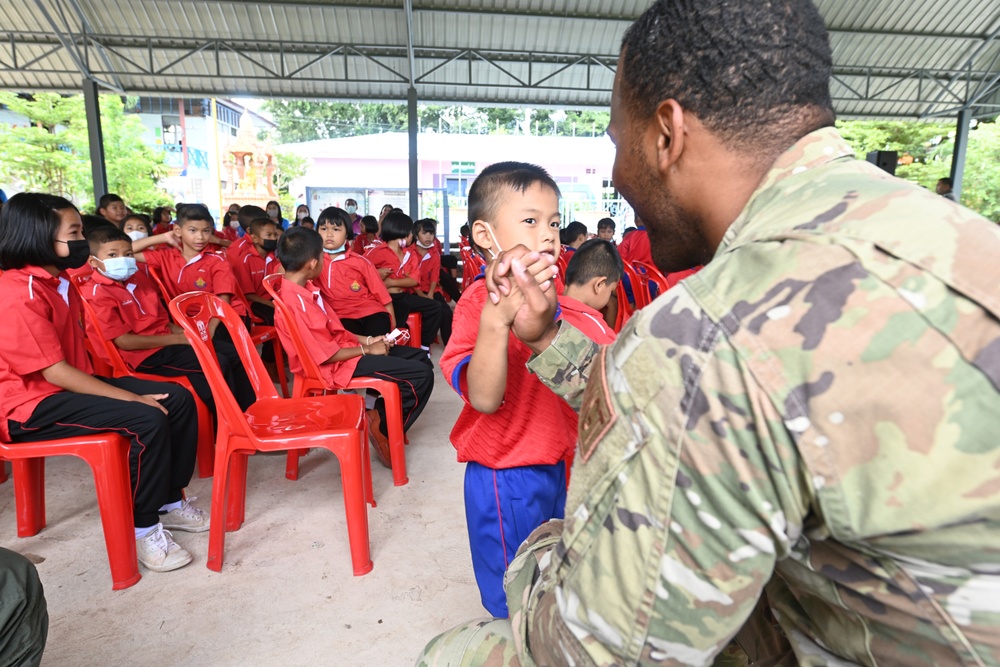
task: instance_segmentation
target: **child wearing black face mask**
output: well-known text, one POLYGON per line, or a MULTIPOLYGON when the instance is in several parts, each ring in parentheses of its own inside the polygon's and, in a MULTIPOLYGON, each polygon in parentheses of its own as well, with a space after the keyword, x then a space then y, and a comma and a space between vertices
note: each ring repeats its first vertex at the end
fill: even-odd
POLYGON ((273 303, 263 285, 263 279, 267 276, 281 271, 274 255, 280 233, 277 222, 269 218, 256 218, 250 224, 247 232, 253 246, 246 246, 244 252, 234 257, 227 257, 233 268, 239 287, 249 301, 252 311, 269 325, 274 324, 274 308, 273 303))
MULTIPOLYGON (((62 197, 24 192, 11 198, 0 215, 0 266, 5 272, 0 278, 0 311, 6 316, 0 346, 0 439, 10 442, 30 442, 106 432, 118 433, 130 441, 129 462, 137 556, 140 563, 152 571, 171 571, 190 563, 192 555, 174 542, 168 528, 198 533, 209 530, 209 517, 183 499, 182 491, 192 476, 196 459, 197 421, 192 394, 177 385, 131 378, 96 378, 84 346, 80 298, 63 271, 85 265, 91 253, 78 209, 62 197)), ((102 264, 108 274, 112 268, 102 264)))

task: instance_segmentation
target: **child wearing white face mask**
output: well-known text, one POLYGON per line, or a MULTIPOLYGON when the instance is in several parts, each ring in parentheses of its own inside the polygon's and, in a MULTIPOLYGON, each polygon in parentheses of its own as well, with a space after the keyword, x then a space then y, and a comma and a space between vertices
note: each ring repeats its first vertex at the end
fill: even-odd
MULTIPOLYGON (((96 326, 88 320, 88 329, 92 335, 99 333, 118 348, 123 359, 133 370, 164 377, 186 376, 198 395, 214 413, 214 400, 199 363, 181 328, 170 322, 155 285, 142 271, 137 271, 137 263, 133 256, 133 245, 128 235, 114 227, 101 227, 88 234, 91 255, 89 262, 93 270, 90 281, 81 288, 82 295, 93 307, 99 321, 96 326)), ((232 343, 215 339, 214 344, 223 373, 242 408, 246 409, 256 400, 248 378, 232 343)), ((98 346, 97 353, 103 356, 103 349, 98 346)))
POLYGON ((133 214, 126 217, 122 222, 121 230, 133 241, 137 241, 151 236, 151 228, 145 217, 138 214, 133 214))

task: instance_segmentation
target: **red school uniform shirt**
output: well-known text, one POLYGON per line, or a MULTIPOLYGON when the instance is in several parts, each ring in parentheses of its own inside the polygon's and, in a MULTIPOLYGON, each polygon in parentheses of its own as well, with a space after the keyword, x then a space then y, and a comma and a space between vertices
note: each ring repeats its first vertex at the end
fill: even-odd
POLYGON ((253 249, 253 242, 249 234, 246 234, 234 242, 227 248, 225 250, 225 256, 231 263, 236 261, 239 257, 249 249, 253 249))
POLYGON ((94 374, 85 348, 82 313, 79 297, 65 276, 55 277, 41 267, 30 267, 5 271, 0 278, 0 311, 4 316, 4 325, 0 330, 0 439, 9 443, 8 419, 23 422, 27 421, 41 400, 65 390, 44 380, 41 371, 60 361, 65 361, 82 372, 94 374))
POLYGON ((263 258, 251 243, 239 257, 235 258, 227 256, 227 260, 233 269, 236 280, 242 293, 254 293, 260 298, 270 300, 270 296, 263 285, 263 278, 278 272, 279 263, 273 253, 269 253, 263 258))
POLYGON ((466 376, 478 333, 481 314, 487 298, 485 281, 478 280, 467 289, 455 310, 453 332, 440 361, 440 366, 446 380, 466 402, 450 435, 460 462, 473 461, 496 470, 529 465, 552 465, 564 460, 574 451, 577 435, 577 415, 564 401, 541 383, 525 366, 532 351, 511 333, 508 344, 507 379, 503 403, 492 415, 476 411, 468 402, 466 376))
MULTIPOLYGON (((341 362, 323 363, 341 349, 359 346, 357 337, 344 329, 340 321, 323 299, 318 289, 305 288, 283 278, 279 284, 278 294, 281 301, 291 312, 309 355, 319 367, 320 372, 326 386, 331 389, 343 388, 349 383, 357 367, 360 356, 341 362)), ((302 375, 303 366, 294 345, 282 310, 275 310, 275 327, 289 361, 289 367, 294 374, 302 375)))
POLYGON ((324 265, 322 273, 315 281, 327 306, 331 307, 339 319, 359 319, 374 314, 386 311, 386 306, 393 302, 376 268, 368 259, 348 250, 334 258, 324 252, 324 265))
POLYGON ((640 261, 652 264, 651 250, 648 234, 644 226, 640 226, 634 231, 628 234, 618 246, 619 253, 624 261, 631 264, 633 262, 640 261))
MULTIPOLYGON (((119 336, 130 333, 142 336, 154 336, 170 334, 169 318, 160 301, 158 290, 149 278, 139 271, 124 283, 112 280, 95 271, 90 280, 81 289, 81 293, 94 308, 101 332, 106 340, 112 341, 119 336)), ((119 350, 123 359, 133 370, 147 358, 162 348, 151 348, 142 350, 119 350)), ((96 351, 110 363, 101 347, 96 351)))
MULTIPOLYGON (((429 291, 431 283, 438 283, 434 291, 440 291, 441 254, 434 248, 430 248, 427 253, 419 257, 420 260, 417 277, 419 290, 425 294, 429 291)), ((433 293, 429 296, 433 297, 433 293)))
POLYGON ((600 312, 574 298, 563 295, 558 297, 559 308, 556 317, 569 323, 598 345, 606 345, 616 341, 616 335, 612 328, 608 326, 600 312))
POLYGON ((240 240, 240 238, 236 230, 231 227, 227 227, 223 229, 216 232, 216 236, 223 239, 230 241, 231 243, 235 243, 240 240))
MULTIPOLYGON (((364 255, 372 262, 377 269, 389 268, 391 272, 388 277, 398 279, 409 277, 417 279, 418 275, 420 259, 419 255, 411 249, 403 249, 402 259, 397 256, 394 250, 387 244, 375 246, 364 255)), ((412 288, 403 288, 403 290, 412 292, 412 288)))
POLYGON ((369 250, 379 245, 383 245, 384 243, 377 235, 370 238, 363 234, 361 235, 357 235, 353 241, 352 240, 351 250, 360 255, 364 255, 369 250))
MULTIPOLYGON (((204 252, 186 261, 180 249, 171 247, 144 250, 142 254, 147 264, 159 270, 165 282, 172 286, 180 293, 195 291, 203 291, 218 295, 235 295, 239 289, 234 273, 226 259, 219 255, 204 252)), ((231 296, 231 305, 239 316, 244 317, 248 315, 240 299, 231 296)))

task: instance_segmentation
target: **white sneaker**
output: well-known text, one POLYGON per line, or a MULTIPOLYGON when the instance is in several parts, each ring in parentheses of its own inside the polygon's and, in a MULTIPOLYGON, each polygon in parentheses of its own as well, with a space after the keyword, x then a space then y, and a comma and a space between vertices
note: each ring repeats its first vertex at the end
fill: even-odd
POLYGON ((158 524, 151 532, 144 537, 136 540, 137 561, 150 570, 156 572, 165 572, 179 569, 192 561, 192 555, 173 541, 171 533, 163 528, 162 524, 158 524))
POLYGON ((160 515, 161 524, 165 528, 197 533, 208 531, 210 527, 210 517, 208 513, 195 507, 191 503, 197 497, 181 500, 181 507, 160 515))

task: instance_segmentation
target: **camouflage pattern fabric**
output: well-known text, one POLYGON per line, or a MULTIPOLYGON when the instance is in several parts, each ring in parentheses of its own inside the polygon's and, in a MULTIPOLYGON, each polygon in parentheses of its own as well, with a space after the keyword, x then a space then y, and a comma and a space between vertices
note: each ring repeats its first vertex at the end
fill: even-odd
POLYGON ((551 347, 528 363, 544 382, 580 410, 580 441, 559 539, 528 539, 507 575, 514 639, 493 643, 512 658, 503 665, 723 665, 998 665, 1000 652, 1000 228, 961 207, 854 159, 836 131, 829 127, 806 136, 780 158, 728 231, 713 261, 632 318, 614 345, 601 349, 564 324, 551 347))

